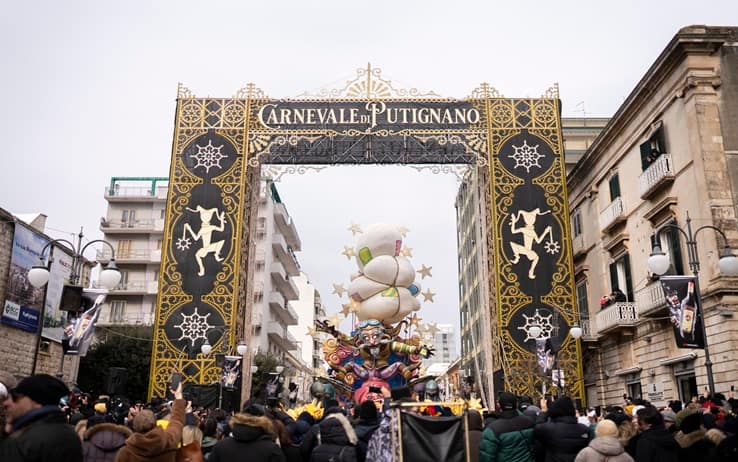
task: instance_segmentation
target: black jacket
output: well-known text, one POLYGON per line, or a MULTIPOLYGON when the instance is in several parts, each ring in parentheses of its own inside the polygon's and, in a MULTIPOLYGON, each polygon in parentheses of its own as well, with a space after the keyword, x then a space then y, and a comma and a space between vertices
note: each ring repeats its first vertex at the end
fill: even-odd
POLYGON ((319 425, 319 445, 313 449, 309 462, 357 462, 356 445, 358 438, 353 428, 347 418, 342 413, 333 413, 324 418, 319 425))
POLYGON ((589 440, 589 430, 587 426, 577 423, 576 417, 567 415, 553 418, 547 422, 536 425, 534 432, 536 444, 535 448, 536 458, 537 462, 573 462, 580 450, 588 446, 589 440))
POLYGON ((637 443, 635 460, 638 462, 672 462, 678 460, 678 446, 672 434, 662 425, 658 425, 646 430, 641 433, 637 443))
POLYGON ((379 426, 378 421, 374 420, 375 421, 358 421, 354 428, 358 439, 357 444, 357 458, 358 462, 365 462, 368 444, 375 431, 379 426))
POLYGON ((232 418, 230 423, 232 427, 232 436, 221 441, 214 446, 209 455, 208 462, 221 462, 242 460, 252 462, 285 462, 286 458, 281 449, 275 442, 271 422, 267 417, 257 417, 245 414, 236 414, 232 418))
POLYGON ((83 444, 83 454, 85 462, 114 462, 119 449, 125 445, 126 440, 133 432, 127 427, 110 423, 101 423, 93 426, 85 431, 83 444))
POLYGON ((30 462, 83 462, 83 457, 81 440, 72 427, 66 423, 65 416, 57 406, 46 406, 30 412, 16 421, 10 435, 4 443, 4 447, 0 456, 3 462, 13 462, 17 461, 30 462))

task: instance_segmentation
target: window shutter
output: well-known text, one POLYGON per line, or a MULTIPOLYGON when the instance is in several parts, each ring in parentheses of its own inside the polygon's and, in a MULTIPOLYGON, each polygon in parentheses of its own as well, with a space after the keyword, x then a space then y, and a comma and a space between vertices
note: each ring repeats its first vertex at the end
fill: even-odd
MULTIPOLYGON (((685 274, 684 270, 682 253, 678 233, 680 232, 674 229, 669 229, 668 236, 670 248, 670 251, 672 255, 672 265, 675 271, 675 274, 681 275, 685 274)), ((674 221, 672 224, 676 224, 674 221)))
POLYGON ((625 278, 626 288, 626 293, 629 301, 633 301, 633 294, 631 273, 630 268, 629 255, 625 254, 622 259, 624 267, 625 278))
POLYGON ((618 285, 617 264, 616 262, 610 264, 609 268, 610 272, 611 292, 614 292, 616 288, 617 289, 619 288, 618 285))
POLYGON ((611 201, 613 201, 621 195, 620 190, 619 179, 619 175, 616 173, 609 179, 610 197, 611 201))

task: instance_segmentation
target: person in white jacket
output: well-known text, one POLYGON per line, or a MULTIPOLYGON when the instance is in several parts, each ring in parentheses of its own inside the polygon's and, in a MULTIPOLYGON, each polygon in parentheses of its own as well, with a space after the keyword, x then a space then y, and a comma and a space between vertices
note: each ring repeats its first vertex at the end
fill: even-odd
POLYGON ((632 457, 626 453, 622 445, 618 439, 618 429, 616 423, 610 420, 606 419, 598 423, 595 429, 595 438, 590 442, 588 446, 580 451, 575 459, 575 462, 599 462, 606 460, 609 462, 634 462, 632 457))

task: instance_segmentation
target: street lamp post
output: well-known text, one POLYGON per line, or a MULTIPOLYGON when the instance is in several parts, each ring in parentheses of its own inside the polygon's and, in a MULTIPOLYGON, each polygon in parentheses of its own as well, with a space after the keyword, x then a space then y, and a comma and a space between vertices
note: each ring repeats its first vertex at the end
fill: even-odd
MULTIPOLYGON (((738 276, 738 258, 732 252, 728 244, 727 238, 723 231, 713 225, 704 225, 698 228, 693 233, 691 225, 691 219, 687 212, 686 223, 686 231, 676 225, 670 224, 665 225, 657 231, 654 248, 648 260, 648 267, 651 272, 658 275, 663 275, 668 269, 671 263, 668 256, 661 249, 659 237, 664 229, 675 229, 685 238, 690 269, 694 277, 695 291, 699 298, 700 293, 699 284, 699 276, 700 263, 698 255, 696 238, 699 233, 706 229, 712 229, 722 237, 725 244, 718 265, 720 272, 728 276, 738 276)), ((715 393, 715 388, 707 337, 704 310, 704 306, 702 310, 701 330, 704 341, 705 363, 709 390, 712 397, 715 393)))
MULTIPOLYGON (((64 243, 72 249, 72 261, 69 284, 73 286, 79 285, 84 259, 84 253, 90 245, 97 243, 103 243, 111 248, 111 258, 105 269, 100 273, 99 280, 101 286, 109 290, 117 286, 121 279, 121 275, 115 264, 115 250, 109 242, 101 239, 93 240, 82 246, 83 232, 81 227, 76 244, 64 239, 56 239, 49 242, 42 248, 39 259, 41 264, 31 268, 26 276, 33 287, 39 288, 47 284, 50 278, 51 259, 46 253, 54 243, 64 243)), ((44 291, 43 302, 41 309, 36 336, 36 342, 32 365, 31 376, 36 373, 40 343, 42 338, 42 333, 46 307, 48 286, 44 291)), ((57 376, 61 381, 63 375, 63 368, 65 355, 62 349, 61 359, 57 376)))

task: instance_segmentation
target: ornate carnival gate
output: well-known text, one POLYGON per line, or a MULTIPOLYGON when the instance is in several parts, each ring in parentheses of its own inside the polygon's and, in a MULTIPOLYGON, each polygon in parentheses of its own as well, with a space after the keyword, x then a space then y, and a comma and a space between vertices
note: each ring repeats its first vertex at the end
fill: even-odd
MULTIPOLYGON (((568 334, 568 327, 578 322, 575 300, 558 91, 556 87, 539 99, 509 99, 484 83, 463 101, 394 87, 376 68, 367 67, 343 88, 289 100, 272 100, 250 84, 232 98, 197 98, 180 85, 178 93, 167 208, 148 396, 164 396, 172 372, 182 372, 187 383, 208 384, 218 381, 220 369, 215 363, 215 353, 231 353, 240 339, 250 343, 254 241, 259 175, 261 164, 471 164, 486 190, 487 289, 493 344, 482 346, 493 351, 494 370, 502 372, 505 388, 521 395, 537 396, 544 378, 537 370, 536 349, 528 334, 533 320, 560 346, 557 367, 565 372, 567 394, 584 400, 579 345, 568 334), (207 337, 213 348, 209 355, 200 354, 200 347, 207 337), (550 315, 558 318, 558 332, 551 332, 550 315)), ((243 369, 250 371, 250 357, 245 356, 243 369)))

